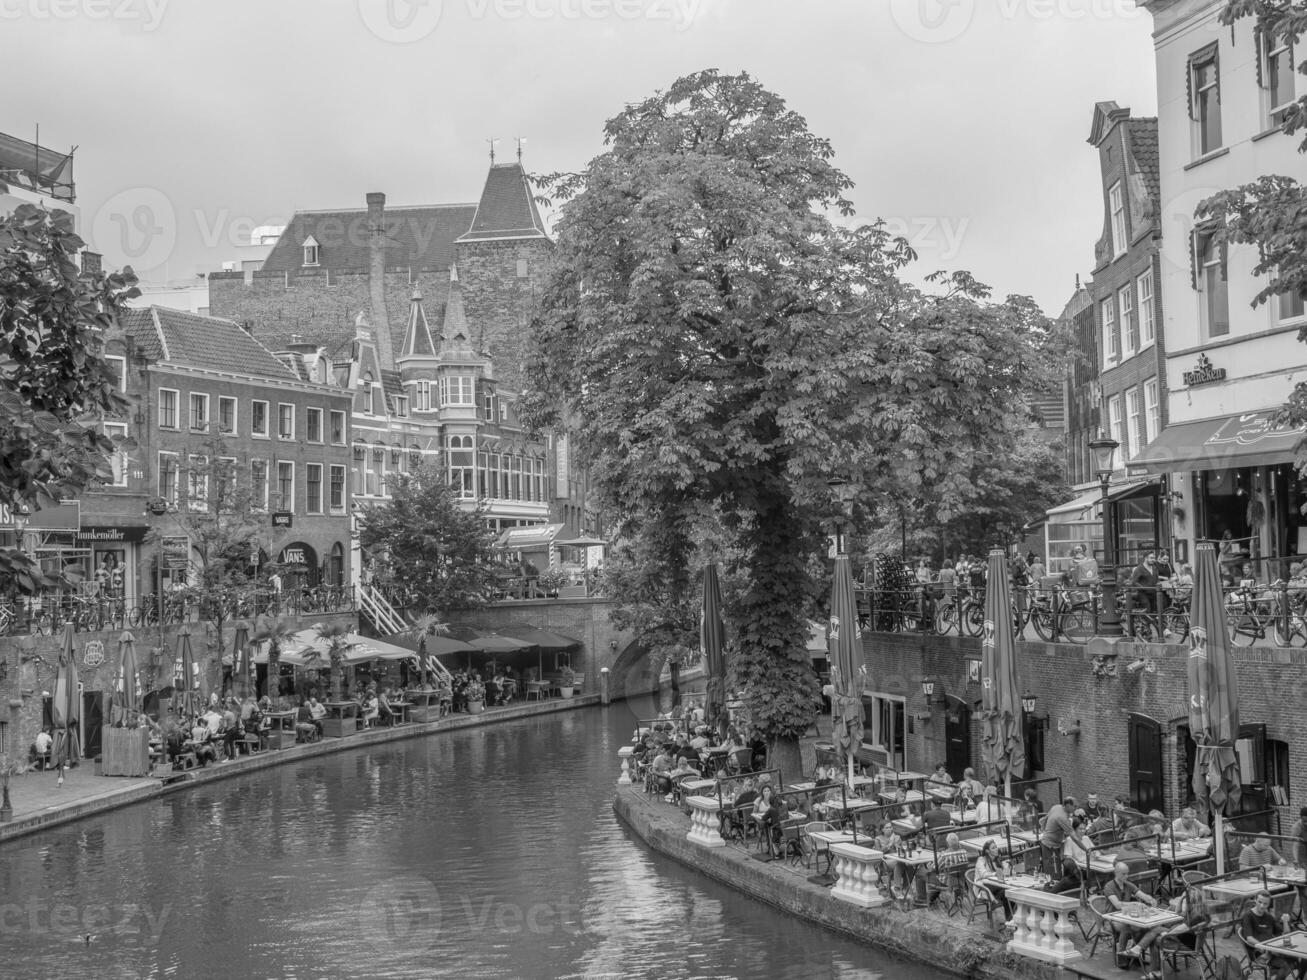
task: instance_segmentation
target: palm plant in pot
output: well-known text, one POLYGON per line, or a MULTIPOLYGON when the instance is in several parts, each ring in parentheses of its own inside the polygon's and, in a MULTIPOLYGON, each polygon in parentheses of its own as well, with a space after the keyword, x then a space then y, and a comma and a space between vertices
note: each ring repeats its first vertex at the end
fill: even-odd
POLYGON ((296 632, 294 624, 291 620, 265 614, 261 614, 257 619, 250 640, 256 644, 268 643, 267 674, 265 694, 274 699, 280 697, 280 660, 282 645, 291 641, 296 632))
POLYGON ((330 676, 331 696, 333 701, 341 702, 343 693, 343 672, 346 655, 354 644, 348 639, 349 629, 348 625, 340 623, 318 623, 315 628, 316 635, 327 642, 330 668, 330 676))

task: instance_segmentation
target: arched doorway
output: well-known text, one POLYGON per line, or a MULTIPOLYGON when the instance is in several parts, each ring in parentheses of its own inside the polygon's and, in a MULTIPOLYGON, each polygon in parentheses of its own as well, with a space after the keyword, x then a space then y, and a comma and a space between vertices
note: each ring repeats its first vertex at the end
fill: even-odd
POLYGON ((340 541, 333 543, 326 568, 326 578, 327 584, 334 586, 344 585, 345 553, 343 545, 340 541))
POLYGON ((945 712, 945 763, 947 771, 956 781, 961 779, 965 769, 971 766, 971 708, 967 703, 949 694, 946 698, 945 712))
POLYGON ((1162 727, 1160 722, 1145 715, 1131 714, 1128 720, 1129 765, 1130 769, 1129 784, 1132 806, 1142 812, 1164 809, 1162 757, 1162 727))
POLYGON ((315 550, 305 542, 294 542, 284 547, 278 557, 278 562, 282 567, 283 589, 288 590, 312 587, 318 585, 319 575, 318 557, 315 550))

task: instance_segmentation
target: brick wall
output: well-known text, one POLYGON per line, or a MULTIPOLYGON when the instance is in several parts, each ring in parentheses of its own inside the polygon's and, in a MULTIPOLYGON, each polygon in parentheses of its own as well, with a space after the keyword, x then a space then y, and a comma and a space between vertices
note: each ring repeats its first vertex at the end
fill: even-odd
MULTIPOLYGON (((1045 775, 1061 775, 1066 791, 1080 798, 1093 789, 1105 798, 1129 791, 1128 718, 1134 712, 1161 723, 1165 811, 1175 817, 1191 794, 1183 783, 1184 748, 1176 725, 1187 725, 1187 646, 1120 643, 1118 677, 1096 677, 1091 670, 1091 648, 1027 641, 1017 645, 1017 672, 1021 688, 1038 696, 1036 715, 1049 714, 1050 724, 1045 740, 1045 775), (1157 660, 1157 673, 1128 673, 1124 666, 1146 653, 1157 660), (1057 733, 1059 718, 1080 723, 1082 735, 1068 738, 1057 733)), ((1235 649, 1242 723, 1265 723, 1268 738, 1288 742, 1290 765, 1290 806, 1282 808, 1281 819, 1286 830, 1307 798, 1307 721, 1293 708, 1307 693, 1307 651, 1264 648, 1235 649)), ((928 674, 939 679, 945 693, 977 706, 981 694, 979 684, 968 680, 967 658, 980 658, 980 640, 969 638, 868 633, 863 638, 863 654, 868 673, 867 689, 906 696, 908 718, 925 709, 920 680, 928 674)), ((919 770, 943 759, 944 712, 935 707, 930 724, 913 723, 906 747, 908 766, 919 770)), ((973 765, 980 766, 979 721, 972 715, 973 765)))
POLYGON ((494 360, 498 380, 516 390, 521 390, 521 373, 525 339, 543 275, 549 245, 541 240, 500 242, 467 242, 457 244, 456 260, 473 348, 489 352, 494 360), (519 262, 525 262, 525 276, 519 276, 519 262))

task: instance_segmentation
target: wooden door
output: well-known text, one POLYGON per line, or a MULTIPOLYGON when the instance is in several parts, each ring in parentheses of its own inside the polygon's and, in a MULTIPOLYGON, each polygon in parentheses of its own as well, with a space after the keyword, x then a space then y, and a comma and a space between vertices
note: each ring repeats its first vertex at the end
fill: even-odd
POLYGON ((964 770, 971 765, 971 711, 968 704, 950 696, 946 706, 945 745, 945 762, 947 771, 956 781, 961 779, 964 770))
POLYGON ((1155 809, 1164 811, 1164 802, 1162 768, 1162 738, 1161 723, 1144 715, 1130 714, 1128 721, 1128 728, 1131 806, 1135 809, 1145 813, 1155 809))

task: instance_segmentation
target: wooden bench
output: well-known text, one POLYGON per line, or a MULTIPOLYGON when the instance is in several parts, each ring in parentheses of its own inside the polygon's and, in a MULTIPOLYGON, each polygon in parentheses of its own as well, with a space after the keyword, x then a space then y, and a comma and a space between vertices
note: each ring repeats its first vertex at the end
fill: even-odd
POLYGON ((236 741, 237 751, 250 755, 258 753, 261 749, 260 739, 255 735, 248 735, 248 734, 236 741))

